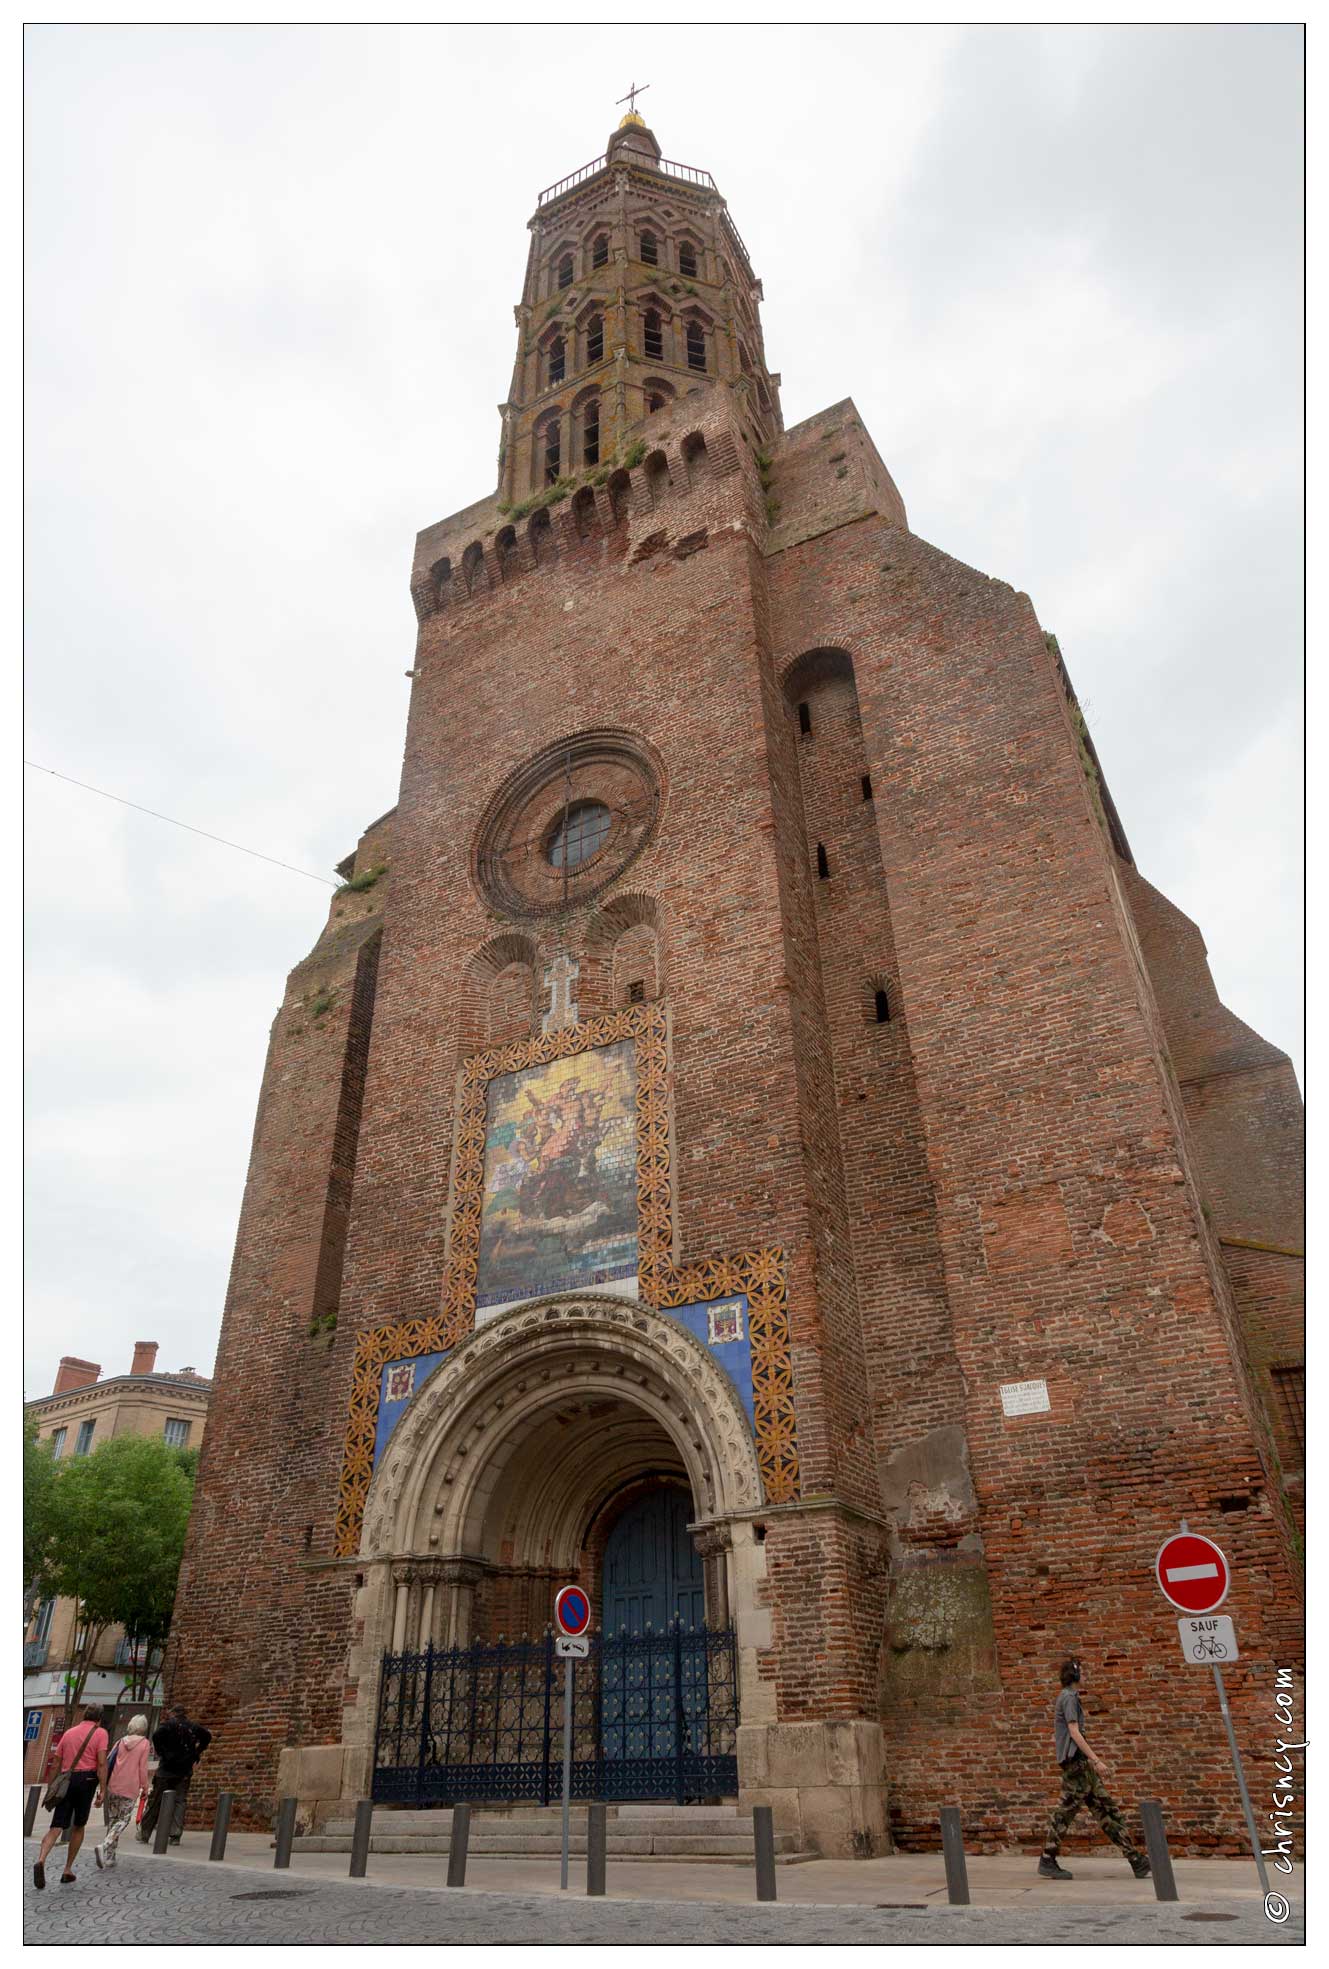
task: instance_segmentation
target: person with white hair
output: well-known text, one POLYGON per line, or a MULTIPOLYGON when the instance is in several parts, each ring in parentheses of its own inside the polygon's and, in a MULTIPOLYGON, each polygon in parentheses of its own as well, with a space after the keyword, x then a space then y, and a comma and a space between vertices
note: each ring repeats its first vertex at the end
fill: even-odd
POLYGON ((123 1831, 133 1823, 139 1799, 146 1792, 148 1784, 147 1767, 149 1753, 148 1718, 140 1713, 131 1718, 125 1735, 114 1748, 108 1761, 109 1774, 106 1787, 107 1831, 102 1841, 94 1847, 94 1858, 99 1869, 112 1869, 116 1863, 116 1847, 123 1831))

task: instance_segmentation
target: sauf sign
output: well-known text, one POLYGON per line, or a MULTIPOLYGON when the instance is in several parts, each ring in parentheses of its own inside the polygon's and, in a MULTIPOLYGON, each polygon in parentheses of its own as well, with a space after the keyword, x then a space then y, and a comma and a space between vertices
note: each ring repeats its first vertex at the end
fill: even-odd
POLYGON ((1163 1543, 1155 1559, 1155 1575, 1161 1591, 1173 1605, 1186 1611, 1178 1624, 1183 1656, 1188 1664, 1211 1666, 1253 1852, 1263 1891, 1268 1895, 1268 1880, 1222 1676, 1221 1663, 1239 1660, 1235 1628, 1232 1619, 1213 1612, 1226 1598, 1233 1579, 1225 1553, 1212 1540, 1190 1531, 1184 1519, 1178 1532, 1163 1543))

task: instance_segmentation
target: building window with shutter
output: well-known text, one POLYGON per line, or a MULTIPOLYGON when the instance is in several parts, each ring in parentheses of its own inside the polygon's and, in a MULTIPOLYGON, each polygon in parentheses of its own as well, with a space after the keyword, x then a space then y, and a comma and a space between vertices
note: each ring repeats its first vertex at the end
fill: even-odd
POLYGON ((178 1418, 167 1418, 164 1427, 164 1439, 168 1446, 184 1448, 188 1443, 191 1426, 189 1420, 178 1418))
POLYGON ((88 1454, 91 1448, 96 1425, 95 1420, 89 1419, 80 1424, 75 1447, 75 1454, 82 1455, 88 1454))
POLYGON ((53 1458, 57 1459, 62 1455, 67 1437, 67 1428, 62 1426, 53 1431, 49 1439, 53 1458))

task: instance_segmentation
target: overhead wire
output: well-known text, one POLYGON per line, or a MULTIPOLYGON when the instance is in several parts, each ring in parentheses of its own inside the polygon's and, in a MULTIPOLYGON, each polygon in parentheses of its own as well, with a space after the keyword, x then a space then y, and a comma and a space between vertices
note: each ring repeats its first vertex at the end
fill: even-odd
POLYGON ((74 778, 25 757, 25 765, 141 813, 188 831, 214 842, 336 889, 339 885, 330 879, 214 834, 185 822, 74 778))

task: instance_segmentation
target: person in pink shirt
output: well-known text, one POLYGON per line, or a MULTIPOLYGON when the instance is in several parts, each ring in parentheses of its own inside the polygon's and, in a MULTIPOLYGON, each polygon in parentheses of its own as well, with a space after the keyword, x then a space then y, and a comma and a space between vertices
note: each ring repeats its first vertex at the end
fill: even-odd
POLYGON ((146 1792, 148 1784, 147 1769, 149 1750, 147 1716, 140 1714, 130 1719, 126 1734, 116 1747, 109 1761, 109 1781, 106 1788, 108 1830, 102 1842, 93 1846, 94 1857, 99 1868, 110 1869, 116 1865, 116 1848, 121 1835, 133 1822, 138 1799, 146 1792))
POLYGON ((76 1878, 73 1869, 95 1797, 100 1798, 107 1781, 106 1758, 108 1739, 102 1724, 102 1709, 97 1703, 86 1706, 81 1722, 66 1729, 51 1753, 60 1773, 69 1773, 69 1781, 62 1797, 52 1806, 52 1823, 43 1838, 33 1873, 36 1888, 45 1888, 45 1863, 63 1831, 69 1831, 69 1847, 61 1884, 72 1884, 76 1878))

